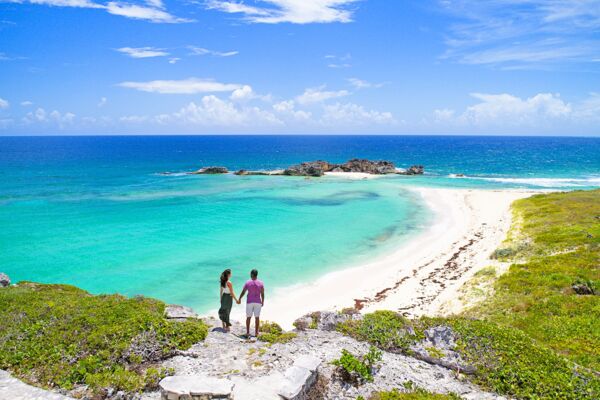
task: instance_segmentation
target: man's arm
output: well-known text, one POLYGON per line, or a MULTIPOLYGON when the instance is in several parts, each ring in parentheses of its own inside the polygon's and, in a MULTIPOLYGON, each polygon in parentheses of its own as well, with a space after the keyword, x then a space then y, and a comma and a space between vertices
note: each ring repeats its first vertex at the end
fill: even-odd
POLYGON ((264 286, 262 287, 261 288, 261 298, 262 300, 261 305, 264 306, 265 296, 264 286))
POLYGON ((238 300, 238 303, 241 302, 242 299, 246 293, 246 290, 247 292, 245 285, 242 291, 238 300))

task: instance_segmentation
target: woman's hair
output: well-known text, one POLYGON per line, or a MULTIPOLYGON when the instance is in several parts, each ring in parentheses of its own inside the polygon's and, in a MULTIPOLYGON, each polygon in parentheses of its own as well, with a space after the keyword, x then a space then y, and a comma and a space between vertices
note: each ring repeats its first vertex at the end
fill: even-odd
POLYGON ((231 270, 229 269, 227 269, 223 271, 220 277, 220 281, 221 287, 225 287, 230 275, 231 275, 231 270))

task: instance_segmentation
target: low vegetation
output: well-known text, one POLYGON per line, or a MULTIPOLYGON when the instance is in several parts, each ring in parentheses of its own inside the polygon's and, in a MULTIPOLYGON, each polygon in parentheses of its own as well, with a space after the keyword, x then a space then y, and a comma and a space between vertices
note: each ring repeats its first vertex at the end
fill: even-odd
POLYGON ((438 394, 429 392, 422 389, 418 389, 406 393, 395 390, 388 392, 379 392, 372 395, 368 400, 460 400, 459 396, 455 394, 438 394))
POLYGON ((207 328, 199 319, 180 322, 168 321, 164 316, 164 302, 141 297, 129 298, 118 295, 95 296, 74 287, 65 285, 46 285, 23 282, 16 286, 0 289, 0 369, 9 370, 18 377, 39 386, 63 388, 69 390, 79 385, 87 385, 91 392, 100 395, 109 388, 133 392, 156 386, 159 380, 172 371, 154 367, 158 361, 171 355, 178 349, 186 349, 207 336, 207 328))
POLYGON ((284 332, 280 325, 273 322, 265 321, 260 323, 260 333, 258 337, 259 340, 265 342, 272 344, 277 343, 286 343, 290 341, 296 337, 296 333, 290 332, 284 332))
POLYGON ((375 347, 372 346, 367 354, 360 357, 354 355, 345 349, 342 350, 342 354, 339 359, 332 361, 332 364, 338 367, 338 373, 343 381, 354 384, 360 384, 363 382, 369 382, 373 381, 373 372, 382 357, 382 352, 375 347))
POLYGON ((468 312, 468 316, 481 318, 518 329, 541 344, 550 348, 578 364, 600 372, 600 297, 595 289, 600 282, 600 190, 539 195, 518 201, 513 206, 516 222, 508 239, 503 245, 503 249, 512 249, 507 256, 501 257, 505 261, 514 262, 509 271, 497 280, 493 296, 468 312), (581 295, 576 292, 576 284, 590 288, 589 295, 581 295))

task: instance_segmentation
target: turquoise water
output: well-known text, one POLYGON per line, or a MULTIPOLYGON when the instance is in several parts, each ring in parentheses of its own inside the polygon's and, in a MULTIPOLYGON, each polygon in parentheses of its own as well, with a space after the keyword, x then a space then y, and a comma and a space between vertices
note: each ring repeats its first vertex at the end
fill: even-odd
POLYGON ((95 293, 141 294, 191 306, 202 312, 215 308, 218 275, 225 267, 234 269, 234 284, 241 284, 250 268, 257 268, 271 289, 307 281, 333 270, 357 263, 389 250, 431 223, 431 215, 409 189, 415 186, 503 188, 515 187, 572 189, 600 187, 600 139, 536 138, 318 137, 97 137, 93 138, 0 138, 0 270, 19 280, 74 284, 95 293), (178 173, 168 176, 158 174, 163 171, 185 172, 206 165, 224 165, 232 168, 277 168, 301 161, 321 158, 339 162, 354 156, 394 160, 400 167, 422 162, 430 173, 422 177, 388 177, 374 180, 312 179, 281 177, 193 176, 178 173), (466 174, 466 178, 455 178, 456 173, 466 174))

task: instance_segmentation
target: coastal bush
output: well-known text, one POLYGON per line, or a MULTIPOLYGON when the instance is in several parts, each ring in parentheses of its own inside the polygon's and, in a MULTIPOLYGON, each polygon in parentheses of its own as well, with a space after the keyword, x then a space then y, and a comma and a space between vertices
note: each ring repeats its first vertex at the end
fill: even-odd
POLYGON ((377 363, 382 359, 382 352, 375 347, 371 346, 368 353, 361 357, 357 357, 345 349, 342 350, 342 354, 339 359, 332 361, 332 364, 338 367, 338 373, 341 377, 343 381, 355 384, 359 384, 365 381, 369 382, 373 381, 373 371, 377 363))
POLYGON ((284 332, 280 325, 273 322, 265 321, 261 322, 260 329, 260 333, 258 337, 259 340, 272 344, 277 343, 286 343, 290 341, 296 337, 296 333, 290 332, 284 332))
POLYGON ((516 223, 508 241, 502 246, 512 246, 521 241, 528 241, 531 245, 518 251, 514 256, 520 263, 512 265, 507 273, 498 278, 494 286, 494 294, 481 304, 467 312, 467 316, 481 318, 521 330, 541 344, 583 366, 600 372, 600 296, 579 295, 571 288, 575 284, 583 283, 593 291, 600 280, 600 190, 538 195, 515 202, 513 208, 516 223))
POLYGON ((64 285, 47 285, 23 282, 18 285, 0 290, 0 368, 9 370, 19 377, 31 383, 46 387, 59 387, 68 390, 79 384, 87 384, 94 393, 101 393, 105 387, 132 392, 155 386, 160 378, 169 372, 152 368, 152 364, 173 354, 178 349, 186 349, 207 336, 207 326, 197 319, 181 322, 168 321, 164 316, 164 303, 157 300, 140 297, 128 298, 118 295, 105 295, 95 296, 72 286, 64 285))
POLYGON ((362 341, 366 341, 376 346, 381 349, 389 351, 407 351, 410 344, 412 344, 418 337, 413 328, 408 320, 397 313, 390 311, 375 311, 374 313, 366 314, 362 320, 350 320, 342 323, 337 327, 338 331, 362 341))

